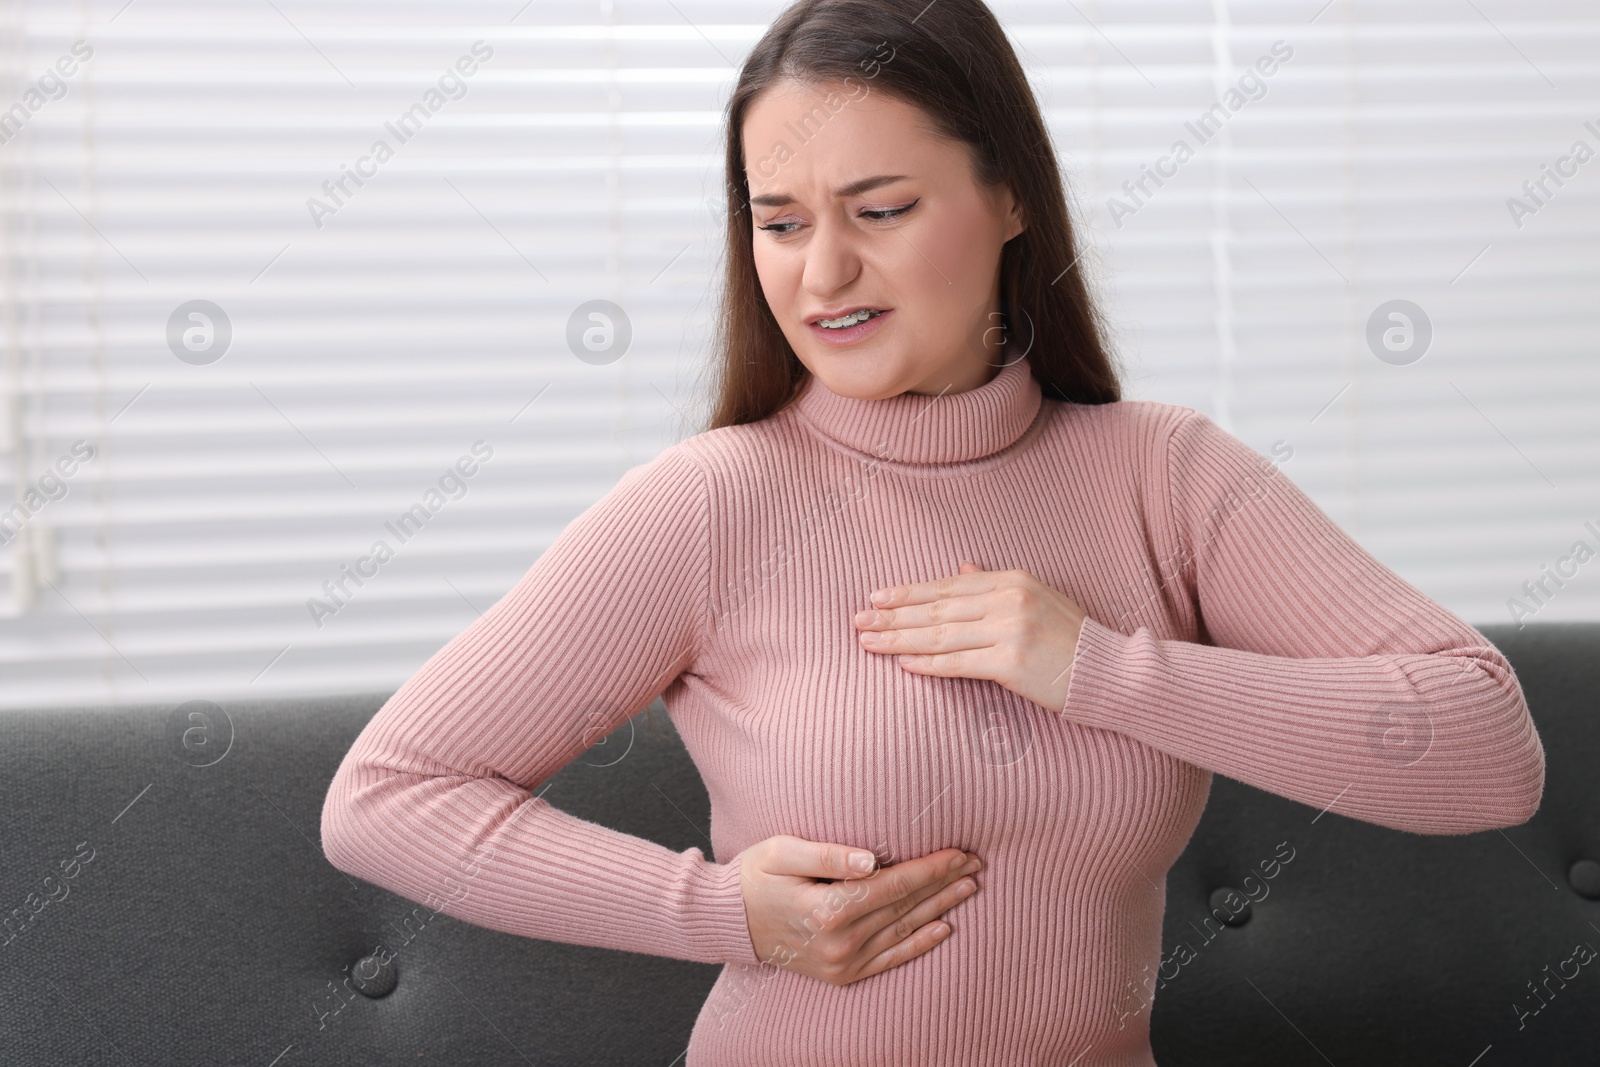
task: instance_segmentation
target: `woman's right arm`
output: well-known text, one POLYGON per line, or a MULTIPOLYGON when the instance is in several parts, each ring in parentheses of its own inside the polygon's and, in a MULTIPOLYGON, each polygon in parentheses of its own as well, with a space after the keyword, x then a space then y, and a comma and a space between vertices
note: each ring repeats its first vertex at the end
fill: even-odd
POLYGON ((361 733, 331 781, 322 814, 322 844, 328 860, 341 870, 463 921, 524 936, 704 962, 756 962, 745 918, 739 862, 713 863, 697 847, 679 852, 565 813, 531 794, 567 764, 651 702, 692 660, 708 624, 709 506, 705 475, 678 449, 668 449, 652 461, 627 471, 611 491, 574 520, 498 603, 435 654, 387 701, 361 733))

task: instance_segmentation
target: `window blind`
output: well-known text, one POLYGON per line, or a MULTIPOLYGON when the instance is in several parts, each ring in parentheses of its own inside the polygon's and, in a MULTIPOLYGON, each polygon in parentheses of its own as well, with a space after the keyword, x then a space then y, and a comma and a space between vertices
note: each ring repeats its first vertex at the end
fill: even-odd
MULTIPOLYGON (((751 1, 410 3, 0 0, 0 297, 0 507, 0 702, 7 706, 102 705, 392 689, 509 588, 564 526, 633 466, 702 426, 722 223, 719 120, 738 64, 783 5, 751 1)), ((1594 618, 1600 605, 1600 563, 1576 560, 1577 541, 1600 551, 1599 331, 1600 11, 1576 0, 1417 2, 1171 0, 995 2, 1045 109, 1130 396, 1199 407, 1269 457, 1378 557, 1472 623, 1533 619, 1594 618)))

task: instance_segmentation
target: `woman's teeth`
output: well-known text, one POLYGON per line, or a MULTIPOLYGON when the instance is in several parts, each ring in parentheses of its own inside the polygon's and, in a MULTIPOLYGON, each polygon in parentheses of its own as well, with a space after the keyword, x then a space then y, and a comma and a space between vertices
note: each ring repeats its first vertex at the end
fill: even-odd
POLYGON ((856 325, 882 313, 872 309, 859 309, 859 310, 843 317, 835 319, 819 319, 817 325, 827 329, 843 329, 856 325))

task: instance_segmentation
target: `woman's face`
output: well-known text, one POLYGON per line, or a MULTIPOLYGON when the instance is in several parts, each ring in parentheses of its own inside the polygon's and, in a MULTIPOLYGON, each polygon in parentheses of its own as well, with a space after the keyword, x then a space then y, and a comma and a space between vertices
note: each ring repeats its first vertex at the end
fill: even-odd
POLYGON ((966 147, 930 132, 920 109, 872 89, 867 79, 852 79, 819 87, 781 81, 761 94, 748 109, 743 129, 744 163, 752 200, 754 260, 766 301, 801 362, 832 392, 862 399, 880 399, 908 391, 931 395, 962 392, 990 381, 1002 362, 999 266, 1003 244, 1026 228, 1009 190, 987 191, 974 180, 966 147), (819 316, 849 313, 863 307, 887 312, 857 329, 830 330, 815 324, 819 316), (847 188, 871 180, 871 188, 847 188))

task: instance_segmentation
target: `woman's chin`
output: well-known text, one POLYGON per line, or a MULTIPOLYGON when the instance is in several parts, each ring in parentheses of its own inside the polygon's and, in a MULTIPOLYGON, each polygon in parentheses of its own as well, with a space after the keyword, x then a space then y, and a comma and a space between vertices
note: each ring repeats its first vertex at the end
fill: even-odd
POLYGON ((907 366, 892 353, 866 349, 855 349, 846 351, 832 350, 810 354, 805 361, 815 377, 836 394, 865 400, 885 398, 903 392, 923 376, 907 366))

